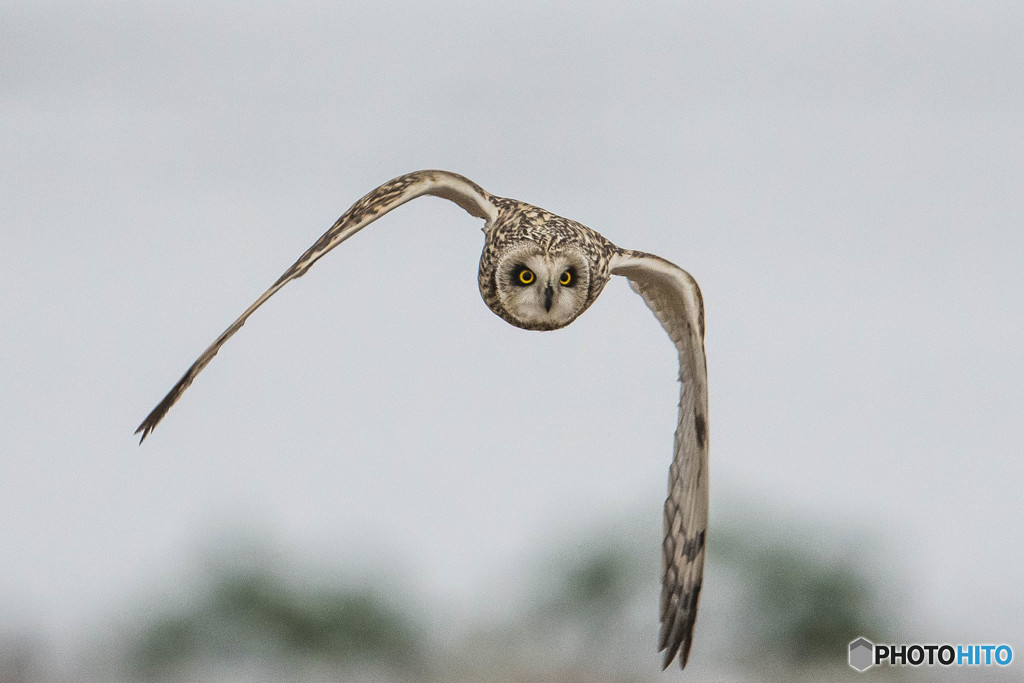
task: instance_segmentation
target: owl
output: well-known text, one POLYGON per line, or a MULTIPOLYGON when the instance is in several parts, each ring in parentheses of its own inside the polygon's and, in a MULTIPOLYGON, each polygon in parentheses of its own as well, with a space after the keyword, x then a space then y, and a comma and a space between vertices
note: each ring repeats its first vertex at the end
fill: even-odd
POLYGON ((426 170, 406 174, 377 187, 350 208, 205 350, 136 430, 141 444, 230 337, 240 329, 252 313, 287 283, 305 274, 322 256, 389 211, 421 195, 432 195, 452 201, 477 218, 484 219, 485 240, 478 271, 478 284, 483 300, 494 313, 512 325, 527 330, 555 330, 567 326, 592 305, 613 275, 624 276, 653 312, 677 348, 681 391, 664 511, 659 648, 664 669, 677 657, 682 668, 688 661, 702 583, 708 510, 708 405, 703 298, 696 282, 687 272, 658 256, 618 247, 597 232, 581 224, 520 201, 494 196, 463 176, 448 171, 426 170))

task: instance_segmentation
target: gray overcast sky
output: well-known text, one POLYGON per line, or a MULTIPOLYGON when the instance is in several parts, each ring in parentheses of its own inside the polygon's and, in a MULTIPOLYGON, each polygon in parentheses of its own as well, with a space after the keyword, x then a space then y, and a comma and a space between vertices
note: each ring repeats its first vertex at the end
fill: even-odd
MULTIPOLYGON (((590 225, 621 246, 658 253, 694 273, 707 299, 712 449, 712 532, 733 501, 881 536, 912 588, 918 640, 1007 641, 1024 633, 1022 482, 1024 478, 1024 287, 1024 11, 1016 3, 650 3, 640 12, 623 3, 330 3, 293 5, 220 3, 3 3, 0 19, 0 627, 32 627, 68 644, 157 581, 170 581, 187 569, 202 541, 227 529, 257 529, 295 553, 353 566, 377 565, 466 611, 538 541, 639 509, 650 512, 649 547, 656 554, 677 394, 674 350, 655 320, 624 282, 612 282, 593 309, 564 331, 542 335, 513 329, 487 311, 475 287, 481 223, 448 203, 428 198, 407 205, 342 246, 264 307, 226 347, 140 450, 131 432, 201 350, 358 197, 394 175, 432 166, 462 172, 495 194, 522 199, 590 225)), ((516 597, 490 594, 496 608, 516 597)))

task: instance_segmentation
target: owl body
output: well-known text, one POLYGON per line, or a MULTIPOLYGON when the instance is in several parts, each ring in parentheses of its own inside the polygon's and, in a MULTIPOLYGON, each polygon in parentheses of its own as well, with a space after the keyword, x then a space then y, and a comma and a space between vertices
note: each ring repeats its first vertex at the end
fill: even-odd
POLYGON ((485 240, 479 264, 478 285, 485 305, 513 326, 529 330, 554 330, 567 326, 594 303, 613 274, 625 277, 661 323, 677 350, 681 386, 678 420, 663 519, 661 625, 659 644, 665 668, 678 655, 681 667, 688 661, 703 576, 708 505, 707 370, 704 353, 704 310, 700 290, 691 275, 661 257, 619 248, 599 233, 579 223, 524 202, 493 196, 465 177, 447 171, 427 170, 406 174, 381 185, 356 202, 199 356, 182 377, 137 429, 144 440, 226 342, 264 302, 291 280, 301 277, 321 257, 383 215, 412 199, 429 194, 453 201, 473 216, 484 219, 485 240))

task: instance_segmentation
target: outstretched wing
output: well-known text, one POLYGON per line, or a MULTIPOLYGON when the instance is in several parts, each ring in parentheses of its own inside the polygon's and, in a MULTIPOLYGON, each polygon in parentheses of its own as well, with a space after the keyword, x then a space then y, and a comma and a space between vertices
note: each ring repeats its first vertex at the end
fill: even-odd
POLYGON ((400 176, 376 188, 354 204, 266 291, 205 350, 164 398, 142 422, 135 433, 141 433, 140 443, 145 439, 208 363, 213 359, 225 342, 241 328, 251 314, 288 282, 303 275, 316 261, 332 249, 384 214, 412 199, 427 194, 444 198, 453 201, 472 215, 492 222, 498 212, 489 194, 477 185, 463 176, 446 171, 424 170, 400 176))
POLYGON ((706 362, 704 347, 704 318, 703 301, 698 285, 688 273, 660 257, 635 251, 623 250, 611 260, 611 272, 628 278, 633 289, 643 297, 674 343, 678 351, 681 389, 677 427, 674 440, 674 458, 669 471, 668 495, 664 506, 664 537, 662 559, 663 581, 661 604, 661 628, 659 650, 664 651, 663 668, 667 668, 678 652, 681 667, 685 667, 690 649, 702 582, 708 512, 708 441, 707 412, 708 404, 706 362))

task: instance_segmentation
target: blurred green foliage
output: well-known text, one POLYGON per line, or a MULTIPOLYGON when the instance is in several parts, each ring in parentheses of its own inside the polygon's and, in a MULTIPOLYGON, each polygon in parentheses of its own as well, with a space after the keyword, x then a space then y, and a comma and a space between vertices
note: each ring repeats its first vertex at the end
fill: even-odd
POLYGON ((268 656, 288 660, 314 659, 330 664, 358 661, 374 662, 398 669, 409 669, 419 664, 421 648, 418 631, 393 607, 372 591, 342 592, 326 589, 298 590, 268 571, 253 569, 221 576, 193 609, 156 620, 135 639, 128 651, 129 670, 142 678, 158 678, 173 674, 194 661, 206 659, 241 660, 268 656))
MULTIPOLYGON (((378 672, 372 680, 652 680, 660 675, 655 651, 659 578, 658 555, 647 534, 626 531, 600 531, 532 564, 536 578, 531 597, 523 596, 524 609, 498 620, 459 624, 440 639, 402 607, 418 597, 399 595, 387 585, 350 589, 297 587, 264 568, 233 565, 196 594, 190 608, 166 606, 156 612, 161 615, 133 637, 124 652, 129 678, 145 680, 208 680, 200 673, 216 662, 276 662, 287 671, 309 670, 305 663, 316 662, 315 674, 290 676, 290 680, 347 679, 354 666, 378 672)), ((692 668, 698 678, 724 671, 746 671, 762 680, 808 679, 825 670, 830 678, 845 677, 845 645, 859 635, 883 638, 888 627, 874 578, 860 561, 878 562, 878 553, 852 553, 853 542, 840 542, 843 534, 833 529, 805 529, 759 518, 755 521, 711 527, 706 584, 692 668)), ((484 600, 479 616, 488 617, 484 600)))
POLYGON ((810 557, 788 547, 767 552, 756 564, 761 570, 751 577, 755 586, 754 599, 750 604, 751 611, 775 616, 770 619, 762 619, 762 632, 758 639, 786 652, 785 656, 799 663, 814 660, 835 659, 836 645, 848 643, 864 633, 870 633, 875 637, 879 636, 880 625, 872 613, 876 607, 863 579, 849 568, 833 566, 813 561, 810 557))
POLYGON ((745 594, 738 616, 744 625, 749 643, 748 660, 771 658, 783 664, 797 667, 836 661, 838 649, 863 634, 882 639, 893 628, 878 592, 878 583, 871 580, 872 565, 884 564, 876 552, 851 552, 853 534, 824 529, 808 529, 788 524, 766 524, 763 520, 719 530, 710 544, 709 555, 738 576, 745 594), (846 536, 846 544, 835 542, 846 536))

